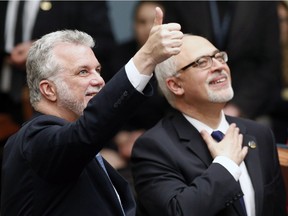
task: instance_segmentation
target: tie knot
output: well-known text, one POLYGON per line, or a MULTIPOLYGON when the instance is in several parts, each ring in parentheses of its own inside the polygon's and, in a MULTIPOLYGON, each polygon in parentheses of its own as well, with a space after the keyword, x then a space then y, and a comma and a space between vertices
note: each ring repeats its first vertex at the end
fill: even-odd
POLYGON ((222 132, 217 130, 218 131, 213 131, 211 135, 217 142, 219 142, 223 139, 224 135, 222 132))

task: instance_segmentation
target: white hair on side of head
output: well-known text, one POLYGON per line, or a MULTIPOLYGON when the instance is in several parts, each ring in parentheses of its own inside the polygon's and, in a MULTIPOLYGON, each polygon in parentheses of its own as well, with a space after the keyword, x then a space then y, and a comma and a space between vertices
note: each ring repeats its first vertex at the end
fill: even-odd
POLYGON ((40 38, 39 40, 35 41, 29 51, 27 60, 26 64, 27 76, 27 83, 29 88, 30 94, 30 100, 31 104, 35 109, 35 105, 40 101, 41 97, 39 86, 40 81, 46 79, 53 77, 59 71, 60 67, 58 64, 57 59, 54 58, 53 49, 58 43, 67 43, 87 46, 92 48, 96 45, 92 37, 86 33, 76 30, 62 30, 47 34, 40 38))
POLYGON ((155 69, 155 75, 158 82, 159 87, 161 91, 166 98, 172 107, 173 105, 173 101, 174 97, 170 90, 169 89, 166 84, 166 79, 170 77, 175 76, 177 73, 176 68, 175 59, 173 56, 158 64, 155 69))

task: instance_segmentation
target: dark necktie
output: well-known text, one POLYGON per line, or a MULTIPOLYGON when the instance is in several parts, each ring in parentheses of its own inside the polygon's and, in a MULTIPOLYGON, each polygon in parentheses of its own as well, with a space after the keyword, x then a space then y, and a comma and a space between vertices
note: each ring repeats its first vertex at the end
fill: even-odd
POLYGON ((25 2, 24 0, 20 0, 19 2, 17 14, 17 18, 15 28, 14 40, 14 44, 16 45, 21 42, 23 41, 23 22, 24 6, 25 2))
POLYGON ((213 131, 211 135, 217 142, 219 142, 223 139, 224 135, 221 131, 213 131))
MULTIPOLYGON (((213 131, 211 135, 217 142, 219 142, 224 138, 224 134, 220 131, 213 131)), ((239 200, 243 209, 245 213, 245 215, 247 215, 246 208, 243 197, 242 196, 239 200)))

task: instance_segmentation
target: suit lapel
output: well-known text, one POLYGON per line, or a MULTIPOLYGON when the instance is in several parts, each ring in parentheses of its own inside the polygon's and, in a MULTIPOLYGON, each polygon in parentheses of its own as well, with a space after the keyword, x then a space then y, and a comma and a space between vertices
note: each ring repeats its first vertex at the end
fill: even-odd
POLYGON ((243 135, 243 146, 248 146, 248 153, 244 161, 248 171, 254 190, 255 194, 255 205, 256 215, 259 215, 261 208, 262 210, 263 200, 263 192, 262 172, 259 155, 259 149, 257 143, 257 139, 253 136, 248 134, 246 130, 246 126, 237 121, 237 119, 225 116, 230 125, 233 121, 239 127, 240 131, 243 135), (253 148, 249 147, 249 143, 252 143, 250 142, 255 142, 256 144, 256 148, 253 148))
MULTIPOLYGON (((104 197, 106 198, 109 197, 113 197, 114 199, 109 198, 109 202, 114 204, 111 204, 111 206, 115 206, 116 207, 112 210, 115 212, 118 212, 120 216, 121 215, 123 214, 121 208, 120 204, 112 184, 113 180, 112 180, 113 178, 115 182, 115 176, 112 175, 111 167, 107 166, 107 163, 105 162, 104 161, 105 167, 109 175, 109 178, 107 175, 96 158, 95 158, 88 164, 87 169, 91 169, 91 172, 88 172, 92 175, 94 175, 94 179, 100 179, 98 180, 99 186, 104 192, 104 193, 108 195, 104 197), (95 168, 99 168, 97 170, 97 172, 95 172, 95 168), (111 182, 110 180, 111 178, 111 182)), ((115 187, 115 188, 119 189, 116 187, 115 187)))
MULTIPOLYGON (((134 216, 135 214, 136 205, 134 200, 133 198, 134 196, 127 181, 117 172, 115 170, 104 158, 104 163, 112 183, 117 191, 120 197, 122 206, 126 216, 134 216)), ((120 205, 119 208, 121 208, 120 205)))
MULTIPOLYGON (((259 213, 262 208, 263 202, 263 198, 262 200, 263 194, 263 184, 262 179, 263 181, 262 174, 262 170, 260 165, 259 154, 257 147, 253 149, 249 147, 248 153, 244 161, 246 165, 249 175, 251 179, 255 194, 255 205, 256 213, 259 213)), ((255 137, 249 135, 245 135, 243 143, 247 146, 249 142, 253 141, 257 144, 255 137)))
POLYGON ((177 133, 182 144, 186 146, 188 150, 193 152, 193 155, 197 156, 208 168, 212 162, 212 158, 206 144, 202 138, 200 134, 195 127, 190 124, 181 113, 177 112, 175 116, 176 117, 172 119, 173 126, 174 126, 177 133))

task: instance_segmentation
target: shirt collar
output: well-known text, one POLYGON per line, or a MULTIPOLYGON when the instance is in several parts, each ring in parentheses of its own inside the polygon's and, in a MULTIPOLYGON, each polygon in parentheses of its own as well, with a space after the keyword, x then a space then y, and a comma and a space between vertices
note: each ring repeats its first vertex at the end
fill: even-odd
POLYGON ((229 127, 229 123, 228 123, 224 114, 223 109, 221 112, 221 120, 219 126, 215 129, 212 128, 196 119, 189 116, 185 114, 182 115, 185 117, 200 133, 200 131, 205 130, 210 134, 214 131, 217 130, 221 131, 224 135, 225 134, 229 127))

